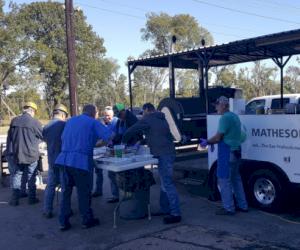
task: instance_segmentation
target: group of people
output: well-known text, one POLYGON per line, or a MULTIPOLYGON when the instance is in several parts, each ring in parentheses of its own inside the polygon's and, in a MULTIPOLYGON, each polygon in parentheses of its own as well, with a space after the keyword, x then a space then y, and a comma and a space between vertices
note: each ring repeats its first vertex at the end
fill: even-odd
MULTIPOLYGON (((27 196, 26 189, 26 182, 28 187, 28 200, 29 204, 37 203, 35 179, 39 157, 39 144, 42 140, 46 142, 48 154, 48 178, 44 198, 43 214, 47 218, 53 218, 53 202, 56 188, 59 184, 61 188, 61 196, 59 214, 60 231, 71 229, 70 218, 73 214, 71 207, 71 198, 74 185, 77 191, 79 211, 82 219, 81 223, 83 228, 89 228, 99 225, 99 220, 94 217, 91 205, 91 197, 102 196, 103 174, 102 170, 96 169, 93 159, 93 150, 95 146, 106 145, 110 146, 118 144, 132 145, 144 139, 151 152, 158 160, 158 169, 161 182, 160 205, 160 211, 152 215, 164 215, 163 221, 167 224, 181 222, 181 214, 178 195, 172 178, 175 149, 170 129, 163 113, 157 111, 151 103, 143 104, 143 116, 140 120, 121 103, 117 103, 114 107, 106 106, 103 112, 103 117, 99 118, 97 107, 91 104, 85 105, 82 110, 82 114, 68 119, 68 109, 62 104, 55 106, 53 113, 53 119, 43 128, 40 122, 34 118, 37 110, 37 105, 31 101, 24 105, 23 113, 12 120, 9 129, 7 139, 7 157, 11 179, 12 196, 8 204, 15 206, 19 205, 19 199, 27 196), (93 193, 93 179, 94 171, 96 171, 96 186, 93 193)), ((119 202, 119 190, 114 172, 108 172, 113 197, 108 202, 119 202)))
MULTIPOLYGON (((158 160, 158 170, 161 184, 160 195, 160 210, 152 215, 164 216, 163 221, 167 224, 181 222, 181 214, 178 194, 172 178, 173 172, 173 165, 175 158, 175 148, 169 126, 163 113, 157 111, 151 103, 143 104, 143 116, 140 120, 122 104, 118 103, 113 107, 109 106, 105 107, 102 118, 98 118, 98 111, 95 105, 88 104, 83 107, 82 114, 68 119, 68 109, 62 104, 55 106, 53 113, 53 119, 43 128, 40 122, 34 118, 37 110, 37 105, 31 101, 24 105, 23 113, 12 120, 9 129, 7 139, 7 151, 6 155, 11 176, 11 184, 12 194, 9 203, 13 207, 19 205, 19 199, 28 196, 29 205, 39 202, 36 196, 36 176, 38 161, 40 156, 39 149, 39 144, 42 140, 47 143, 48 159, 48 179, 45 191, 43 213, 46 218, 53 218, 53 202, 55 194, 55 189, 60 183, 61 191, 61 196, 59 216, 60 230, 64 231, 71 228, 70 218, 73 214, 71 207, 71 197, 74 185, 76 186, 79 209, 82 220, 82 228, 88 228, 99 225, 99 220, 94 217, 91 205, 91 197, 102 196, 103 176, 102 170, 96 168, 93 159, 93 147, 105 144, 109 146, 119 144, 132 145, 144 139, 149 147, 151 152, 158 160), (97 174, 96 187, 92 193, 94 170, 97 174), (28 195, 26 191, 26 182, 28 187, 28 195)), ((223 207, 215 213, 221 215, 233 215, 236 211, 247 212, 248 207, 239 171, 240 147, 242 140, 241 123, 237 115, 229 111, 229 99, 222 96, 217 99, 216 110, 221 116, 216 134, 208 139, 200 139, 200 144, 203 148, 210 144, 212 151, 214 144, 218 144, 218 157, 217 176, 223 207), (233 193, 236 199, 236 206, 233 199, 233 193)), ((107 202, 113 203, 119 201, 119 190, 114 172, 108 172, 113 197, 107 202)))

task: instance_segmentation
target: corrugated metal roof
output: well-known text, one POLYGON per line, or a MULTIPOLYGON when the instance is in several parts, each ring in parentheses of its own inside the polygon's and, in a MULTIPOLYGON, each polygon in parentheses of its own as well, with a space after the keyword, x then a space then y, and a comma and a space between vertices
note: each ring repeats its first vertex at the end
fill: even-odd
POLYGON ((209 46, 210 47, 202 47, 179 51, 168 54, 146 57, 128 61, 128 65, 158 67, 168 67, 169 57, 173 57, 173 63, 175 68, 197 69, 199 66, 199 58, 203 58, 205 57, 210 58, 209 62, 209 66, 217 66, 234 64, 260 60, 300 54, 300 29, 288 31, 246 39, 230 42, 225 44, 209 46))

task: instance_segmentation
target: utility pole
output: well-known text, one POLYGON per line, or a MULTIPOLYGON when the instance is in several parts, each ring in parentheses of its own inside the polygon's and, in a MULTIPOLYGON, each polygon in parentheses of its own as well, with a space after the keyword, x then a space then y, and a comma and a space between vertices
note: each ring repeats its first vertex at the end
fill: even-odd
POLYGON ((67 52, 68 59, 68 63, 69 85, 69 90, 70 106, 71 116, 77 115, 77 88, 76 69, 76 65, 75 44, 74 27, 73 16, 74 18, 73 0, 65 0, 65 10, 66 30, 67 52))

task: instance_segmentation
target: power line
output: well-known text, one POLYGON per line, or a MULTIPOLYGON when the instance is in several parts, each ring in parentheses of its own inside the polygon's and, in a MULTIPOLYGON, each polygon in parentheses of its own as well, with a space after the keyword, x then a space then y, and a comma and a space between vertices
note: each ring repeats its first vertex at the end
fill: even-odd
MULTIPOLYGON (((86 4, 78 2, 75 3, 86 7, 102 11, 113 13, 119 15, 127 16, 128 17, 132 17, 138 19, 145 20, 145 17, 137 16, 126 13, 125 12, 121 12, 109 9, 102 8, 86 4)), ((244 38, 238 35, 228 34, 221 32, 219 32, 211 30, 210 33, 220 34, 220 35, 233 37, 240 38, 244 38)), ((219 26, 224 27, 226 26, 220 25, 219 26)), ((235 30, 235 27, 231 27, 234 28, 235 30)))
POLYGON ((124 7, 131 9, 134 9, 144 13, 147 12, 148 12, 148 10, 137 7, 130 5, 119 3, 115 2, 108 0, 110 1, 106 0, 98 0, 109 4, 112 4, 124 7))
POLYGON ((284 7, 295 10, 295 9, 300 10, 300 6, 293 5, 285 3, 283 4, 276 1, 265 0, 267 3, 268 4, 277 6, 282 7, 284 7))
POLYGON ((143 17, 130 14, 126 13, 113 10, 104 8, 100 8, 100 7, 93 6, 86 4, 78 2, 75 3, 89 8, 96 9, 101 11, 108 12, 116 14, 125 16, 134 18, 136 19, 145 20, 145 18, 143 17))
POLYGON ((252 0, 253 4, 255 4, 256 8, 258 7, 258 8, 264 5, 264 7, 271 8, 277 11, 283 12, 282 11, 283 7, 285 9, 291 10, 295 12, 299 12, 300 8, 300 7, 290 5, 283 3, 285 4, 281 4, 277 2, 270 2, 266 1, 266 0, 262 2, 261 0, 252 0))
POLYGON ((231 8, 215 4, 200 0, 192 0, 195 2, 206 5, 218 8, 223 9, 234 12, 251 16, 259 17, 262 18, 276 21, 299 25, 300 23, 300 22, 297 22, 289 20, 274 17, 266 16, 254 13, 241 10, 231 8))
POLYGON ((223 25, 211 23, 209 22, 201 21, 201 23, 214 26, 225 28, 237 30, 246 31, 255 32, 256 34, 257 30, 254 30, 246 28, 235 27, 233 26, 223 25))

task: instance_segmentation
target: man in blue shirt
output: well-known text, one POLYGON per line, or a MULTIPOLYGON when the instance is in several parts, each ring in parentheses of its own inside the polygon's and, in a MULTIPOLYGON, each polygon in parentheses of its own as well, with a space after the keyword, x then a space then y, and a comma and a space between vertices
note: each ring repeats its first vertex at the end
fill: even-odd
POLYGON ((59 168, 55 167, 55 161, 57 157, 61 151, 61 136, 63 132, 65 125, 65 121, 68 115, 67 109, 64 105, 60 104, 56 105, 53 111, 53 118, 43 129, 43 138, 47 145, 48 161, 48 172, 47 185, 45 190, 44 203, 43 215, 47 218, 52 218, 53 216, 52 209, 53 211, 53 202, 55 195, 55 189, 59 184, 59 168))
POLYGON ((88 104, 83 107, 83 111, 82 115, 76 116, 67 121, 62 136, 62 147, 61 152, 54 163, 61 166, 62 170, 62 176, 61 180, 62 184, 62 196, 59 219, 60 223, 60 229, 63 231, 70 229, 71 225, 69 221, 71 210, 71 197, 73 186, 77 186, 77 194, 80 213, 82 217, 82 228, 88 228, 99 225, 99 219, 94 218, 91 206, 91 192, 93 168, 93 149, 96 143, 100 139, 107 141, 110 139, 111 133, 107 128, 98 121, 95 120, 98 114, 97 108, 94 105, 88 104))
MULTIPOLYGON (((114 134, 116 133, 116 123, 117 125, 118 118, 114 116, 114 112, 112 107, 111 106, 107 106, 104 110, 103 117, 100 118, 100 122, 104 125, 114 134)), ((102 196, 103 192, 103 170, 101 169, 96 168, 95 170, 96 176, 96 185, 95 190, 92 195, 94 197, 102 196)), ((118 187, 116 183, 116 179, 114 174, 110 174, 114 172, 109 172, 108 175, 110 179, 111 184, 111 188, 112 194, 115 199, 119 199, 119 192, 118 187)))

